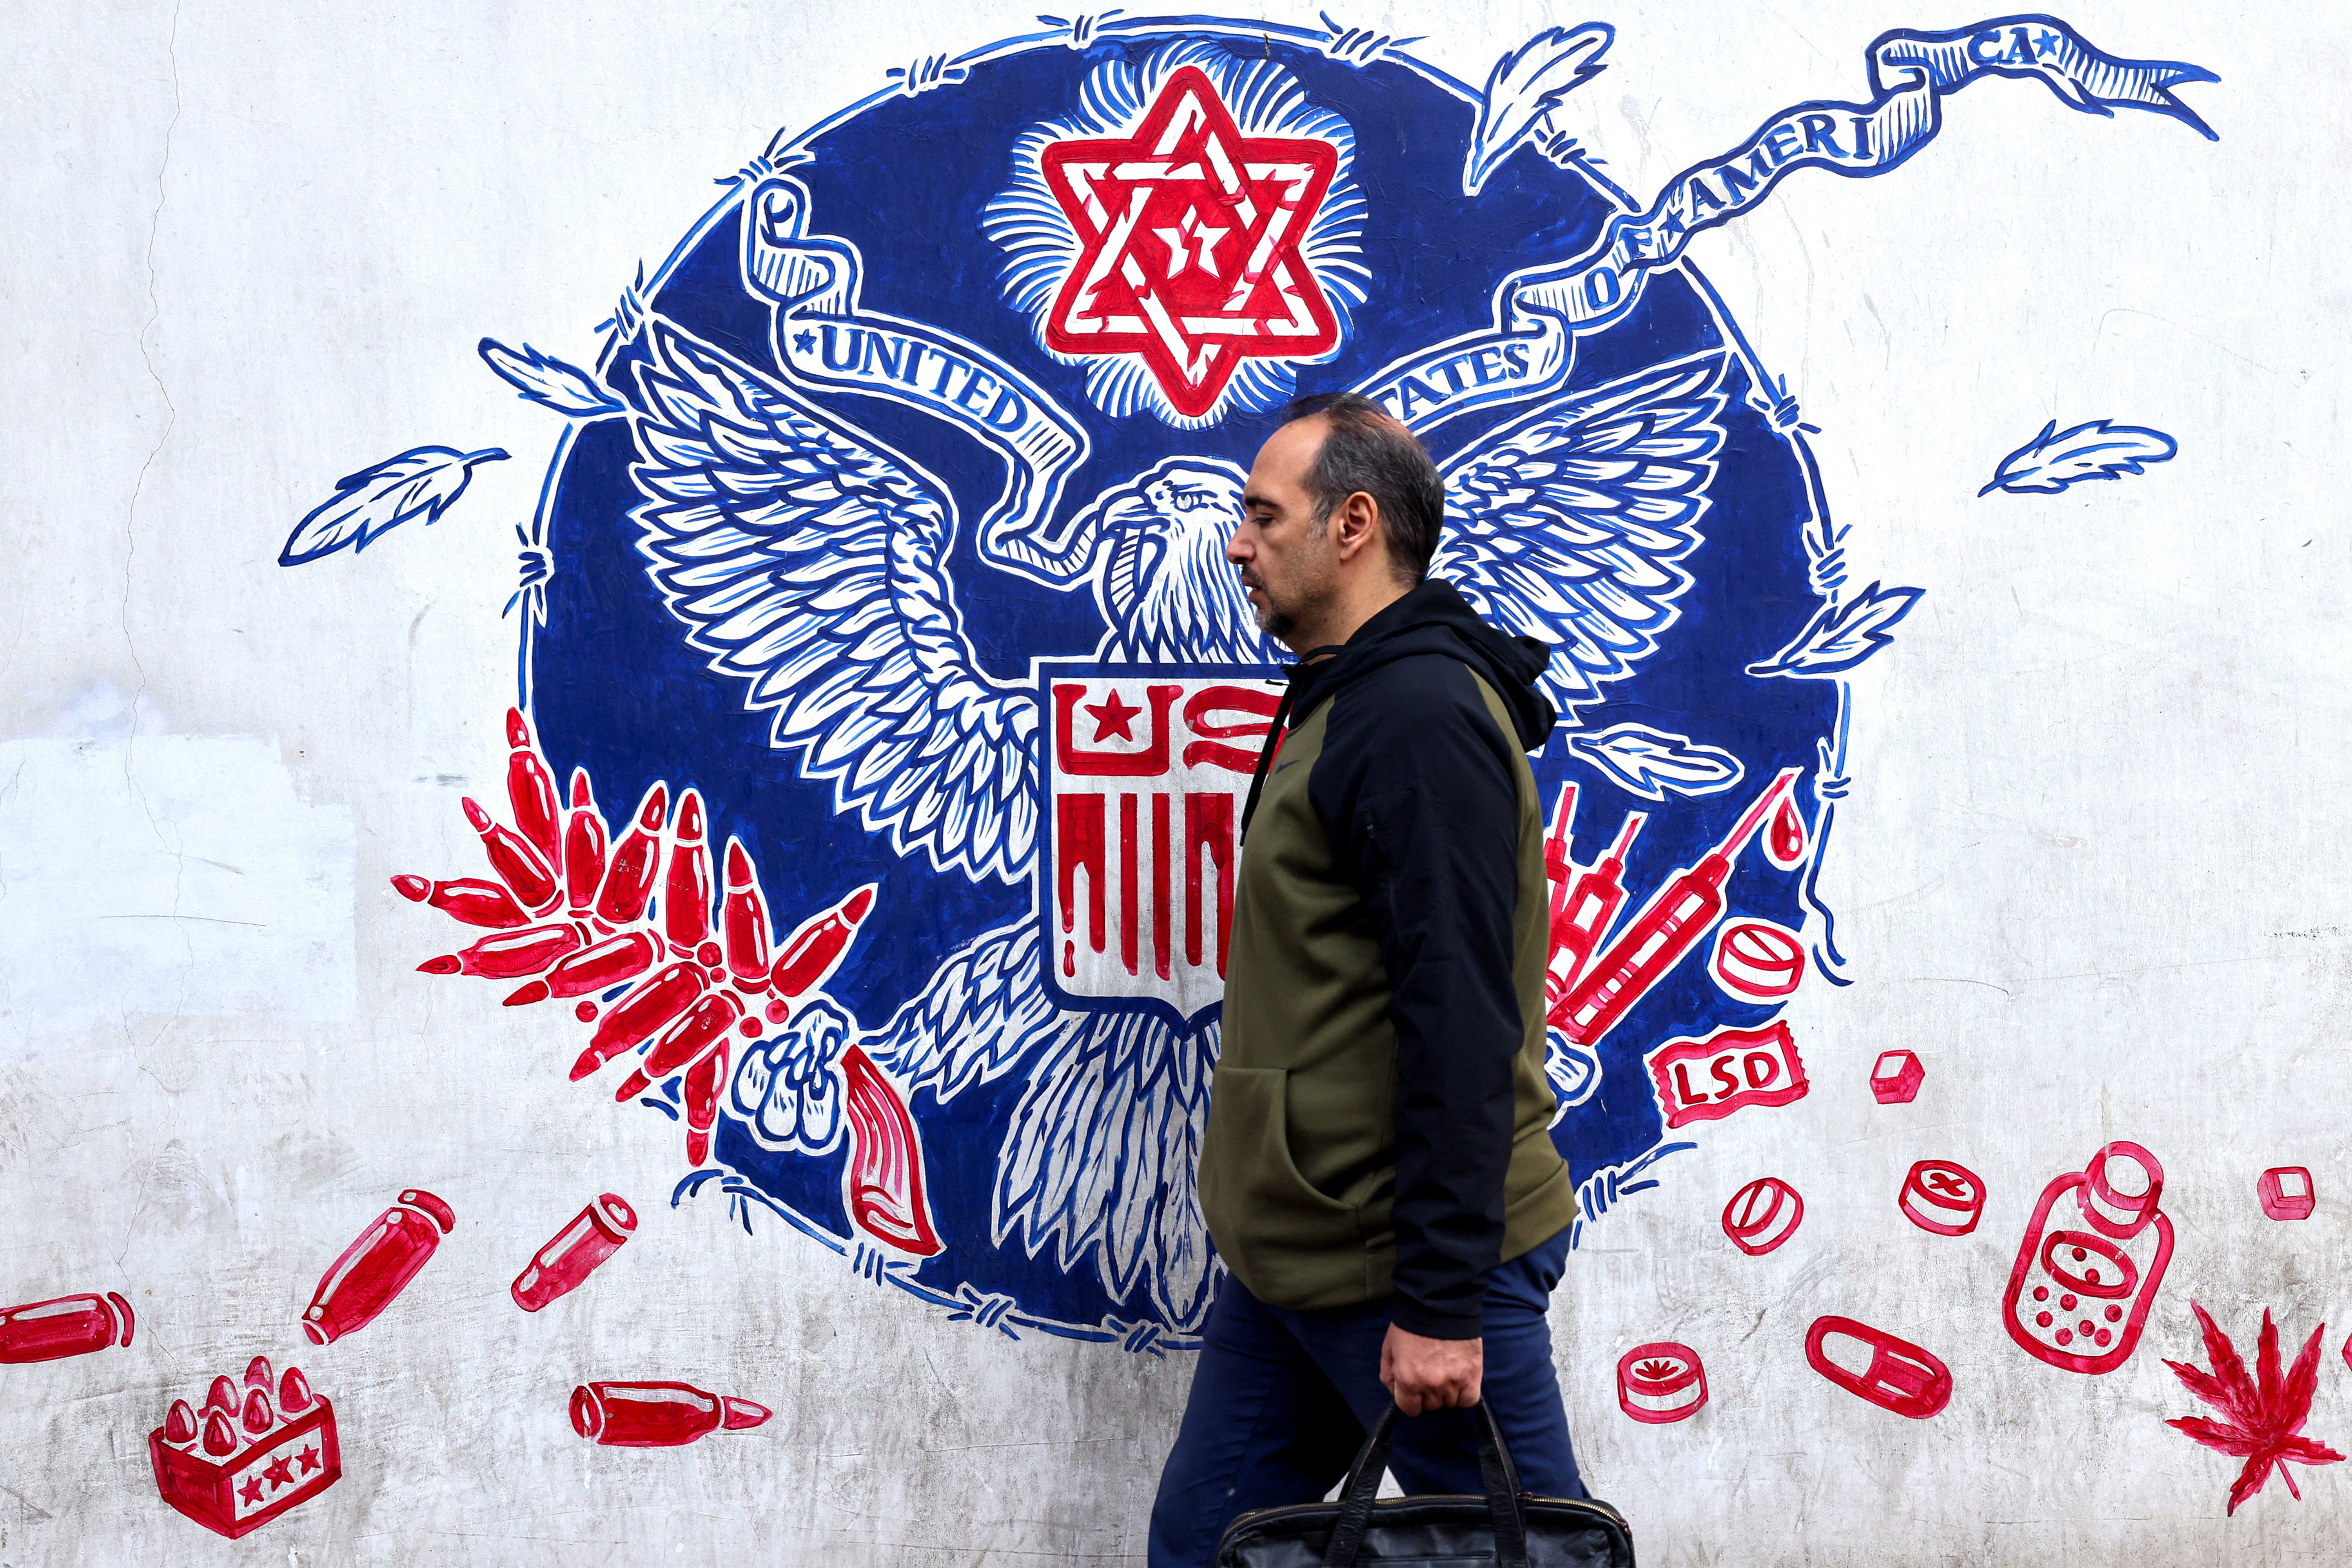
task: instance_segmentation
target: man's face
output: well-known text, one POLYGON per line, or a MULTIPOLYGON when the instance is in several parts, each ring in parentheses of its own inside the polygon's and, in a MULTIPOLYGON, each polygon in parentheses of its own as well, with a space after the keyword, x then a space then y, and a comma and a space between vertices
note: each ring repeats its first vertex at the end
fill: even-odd
POLYGON ((1303 653, 1293 637, 1302 624, 1321 619, 1316 612, 1336 595, 1338 565, 1327 524, 1318 524, 1307 486, 1308 472, 1324 439, 1328 421, 1311 416, 1283 426, 1263 445, 1254 462, 1243 500, 1243 512, 1225 551, 1227 560, 1236 565, 1261 630, 1303 653))

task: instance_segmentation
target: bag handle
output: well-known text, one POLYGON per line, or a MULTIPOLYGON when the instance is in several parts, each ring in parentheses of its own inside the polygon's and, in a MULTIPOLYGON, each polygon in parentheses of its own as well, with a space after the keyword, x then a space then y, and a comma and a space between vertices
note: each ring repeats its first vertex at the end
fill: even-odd
MULTIPOLYGON (((1355 1568, 1370 1527, 1376 1494, 1391 1449, 1400 1410, 1391 1402, 1362 1446, 1341 1488, 1339 1511, 1323 1559, 1324 1568, 1355 1568)), ((1475 1407, 1481 1470, 1496 1542, 1497 1568, 1528 1568, 1525 1520, 1517 1501, 1517 1478, 1489 1403, 1483 1400, 1475 1407)))

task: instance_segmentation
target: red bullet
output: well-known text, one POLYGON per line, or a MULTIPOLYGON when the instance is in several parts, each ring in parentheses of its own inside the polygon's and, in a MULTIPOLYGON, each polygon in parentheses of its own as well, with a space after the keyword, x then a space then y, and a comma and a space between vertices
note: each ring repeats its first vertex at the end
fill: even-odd
POLYGON ((312 1342, 323 1345, 362 1328, 382 1312, 434 1255, 442 1235, 454 1228, 455 1214, 442 1199, 420 1189, 410 1189, 364 1230, 325 1272, 301 1322, 312 1342))
POLYGON ((540 973, 583 946, 583 938, 576 925, 556 924, 502 932, 482 939, 458 953, 437 956, 418 965, 418 972, 437 974, 465 974, 490 978, 509 978, 540 973))
POLYGON ((164 1428, 165 1441, 176 1445, 185 1445, 194 1441, 198 1435, 198 1429, 194 1410, 184 1399, 175 1399, 169 1412, 164 1428))
POLYGON ((699 1168, 709 1157, 711 1132, 715 1125, 719 1086, 725 1082, 730 1056, 729 1045, 723 1037, 714 1050, 696 1062, 687 1072, 682 1087, 688 1132, 687 1152, 689 1164, 699 1168))
POLYGON ((659 943, 648 931, 635 931, 611 937, 561 960, 543 979, 531 982, 506 997, 505 1006, 527 1005, 552 997, 568 997, 604 991, 643 973, 660 954, 659 943))
POLYGON ((233 1453, 239 1445, 234 1426, 225 1412, 215 1409, 208 1412, 205 1421, 204 1439, 204 1451, 212 1456, 224 1456, 233 1453))
POLYGON ((614 850, 594 908, 595 916, 614 926, 628 925, 639 919, 649 901, 658 862, 659 837, 667 814, 667 784, 657 782, 647 790, 631 827, 614 850))
POLYGON ((522 906, 539 914, 551 910, 561 893, 553 872, 537 850, 515 832, 496 822, 468 796, 462 802, 467 819, 481 838, 491 866, 522 906))
POLYGON ((568 904, 574 915, 583 915, 590 910, 605 872, 609 839, 606 826, 593 801, 590 778, 585 769, 575 769, 572 778, 570 812, 565 833, 563 863, 568 904))
POLYGON ((247 1393, 243 1407, 242 1423, 247 1433, 257 1436, 266 1432, 275 1424, 276 1416, 265 1388, 254 1387, 247 1393))
POLYGON ((615 1098, 623 1102, 634 1098, 651 1082, 657 1082, 701 1058, 714 1042, 722 1042, 744 1009, 733 993, 722 990, 703 995, 673 1027, 653 1043, 638 1072, 615 1098))
POLYGON ((760 892, 756 872, 740 841, 730 838, 726 856, 726 889, 721 915, 721 937, 729 972, 740 982, 751 987, 765 986, 772 960, 771 931, 764 900, 760 892))
POLYGON ((299 1368, 289 1366, 279 1381, 278 1406, 282 1413, 289 1416, 299 1415, 315 1403, 315 1396, 305 1376, 299 1368))
POLYGON ((637 985, 605 1014, 570 1073, 573 1082, 590 1076, 612 1058, 635 1047, 688 1009, 706 988, 707 981, 700 966, 682 961, 668 965, 637 985))
POLYGON ((88 1293, 0 1309, 0 1364, 22 1364, 70 1357, 131 1342, 135 1321, 130 1304, 117 1293, 88 1293))
POLYGON ((674 952, 693 952, 709 935, 712 887, 703 806, 698 792, 689 788, 682 795, 672 831, 673 840, 663 899, 664 931, 674 952))
POLYGON ((626 1242, 636 1227, 636 1215, 619 1195, 606 1193, 590 1204, 537 1253, 510 1288, 514 1300, 523 1310, 535 1312, 575 1288, 626 1242))
POLYGON ((577 1433, 604 1446, 636 1447, 677 1446, 693 1442, 711 1431, 756 1428, 773 1414, 767 1408, 740 1397, 714 1395, 690 1384, 675 1382, 597 1382, 575 1387, 571 1400, 571 1418, 577 1433))
POLYGON ((506 731, 510 750, 507 777, 508 792, 515 820, 523 838, 537 848, 551 868, 562 867, 563 828, 556 786, 548 766, 537 752, 528 722, 518 710, 509 709, 506 731))
POLYGON ((245 1376, 246 1383, 250 1387, 269 1388, 277 1379, 268 1357, 257 1355, 248 1364, 245 1376))
POLYGON ((405 874, 392 878, 393 887, 409 900, 425 903, 465 923, 485 928, 513 928, 527 925, 530 918, 504 887, 478 879, 460 879, 435 881, 405 874))
POLYGON ((773 967, 774 987, 785 998, 797 997, 817 987, 831 976, 855 938, 856 930, 872 907, 877 885, 868 884, 855 890, 830 910, 802 925, 788 941, 773 967))

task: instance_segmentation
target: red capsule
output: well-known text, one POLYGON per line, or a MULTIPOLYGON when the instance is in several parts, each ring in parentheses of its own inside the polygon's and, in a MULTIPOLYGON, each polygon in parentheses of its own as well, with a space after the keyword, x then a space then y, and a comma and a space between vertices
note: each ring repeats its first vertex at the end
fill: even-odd
POLYGON ((462 802, 468 821, 480 837, 492 867, 523 907, 541 914, 552 907, 561 893, 553 873, 539 852, 518 834, 495 821, 469 796, 462 802))
POLYGON ((751 859, 738 839, 730 839, 726 858, 726 891, 723 904, 721 937, 729 971, 737 979, 753 987, 765 985, 772 960, 771 931, 766 908, 751 859))
POLYGON ((569 907, 575 915, 583 914, 591 908, 604 875, 609 844, 607 827, 593 800, 590 778, 584 768, 576 768, 571 781, 571 811, 566 826, 563 851, 564 876, 569 907))
POLYGON ((675 952, 693 952, 709 936, 712 886, 703 806, 698 792, 690 788, 683 792, 672 830, 673 842, 663 896, 664 931, 675 952))
POLYGON ((646 791, 631 828, 614 849, 593 910, 597 917, 614 925, 630 925, 641 917, 649 900, 658 863, 659 837, 667 814, 667 784, 657 782, 646 791))
POLYGON ((298 1367, 286 1367, 279 1382, 278 1408, 288 1416, 295 1415, 309 1408, 315 1401, 315 1396, 305 1376, 298 1367))
POLYGON ((212 1409, 206 1414, 203 1445, 206 1454, 216 1457, 226 1456, 236 1451, 239 1445, 235 1426, 226 1413, 218 1409, 212 1409))
POLYGON ((486 928, 516 928, 529 924, 530 916, 504 887, 478 878, 432 881, 410 874, 393 877, 393 887, 409 900, 425 903, 465 923, 486 928))
POLYGON ((539 973, 582 947, 583 940, 577 927, 567 923, 499 933, 483 939, 457 953, 435 957, 417 966, 420 972, 436 974, 465 974, 490 978, 509 978, 539 973))
POLYGON ((775 990, 785 998, 796 997, 821 985, 834 972, 855 938, 856 929, 872 908, 877 884, 868 884, 853 891, 835 907, 803 924, 792 937, 776 961, 772 970, 775 990))
POLYGON ((641 1447, 675 1446, 689 1443, 712 1431, 753 1428, 772 1418, 768 1408, 737 1397, 714 1395, 690 1384, 675 1382, 599 1382, 576 1387, 571 1399, 571 1418, 578 1434, 605 1446, 641 1447))
POLYGON ((553 997, 567 997, 604 991, 643 973, 659 955, 659 944, 650 932, 634 931, 607 939, 563 959, 542 980, 533 981, 507 996, 505 1006, 526 1005, 553 997))
POLYGON ((640 1066, 615 1093, 616 1102, 625 1102, 644 1092, 646 1088, 696 1061, 718 1041, 722 1043, 742 1011, 739 999, 730 991, 710 992, 694 1004, 682 1019, 656 1042, 640 1066))
POLYGON ((715 1124, 719 1087, 726 1079, 730 1051, 723 1035, 715 1049, 688 1069, 682 1087, 687 1126, 687 1154, 689 1165, 700 1167, 709 1158, 711 1131, 715 1124))
POLYGON ((268 1431, 277 1420, 268 1394, 264 1388, 256 1387, 249 1390, 243 1405, 242 1423, 247 1433, 257 1436, 268 1431))
POLYGON ((164 1428, 165 1441, 177 1445, 184 1445, 194 1441, 198 1435, 195 1413, 184 1399, 175 1399, 168 1415, 164 1428))
POLYGON ((590 1076, 612 1058, 636 1047, 688 1010, 707 987, 700 971, 691 963, 672 963, 640 984, 607 1012, 569 1075, 574 1082, 590 1076))
POLYGON ((556 787, 551 772, 536 749, 529 723, 518 710, 510 709, 507 716, 507 735, 510 751, 507 777, 508 792, 516 824, 523 838, 538 849, 550 867, 560 868, 563 862, 563 825, 556 787))

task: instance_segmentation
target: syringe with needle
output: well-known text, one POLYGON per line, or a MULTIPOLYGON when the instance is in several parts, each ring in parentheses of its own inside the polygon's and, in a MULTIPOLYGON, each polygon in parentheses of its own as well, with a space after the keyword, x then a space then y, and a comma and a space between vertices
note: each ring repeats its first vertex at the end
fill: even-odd
POLYGON ((1627 898, 1622 876, 1629 847, 1646 821, 1645 813, 1628 814, 1619 836, 1598 864, 1555 889, 1551 953, 1547 977, 1547 1009, 1553 1026, 1564 1026, 1567 1000, 1598 944, 1607 933, 1627 898))
POLYGON ((1786 768, 1738 821, 1730 834, 1688 870, 1672 879, 1646 903, 1623 934, 1608 948, 1553 1016, 1555 1024, 1578 1044, 1595 1046, 1712 928, 1727 908, 1724 889, 1737 856, 1803 770, 1786 768))

